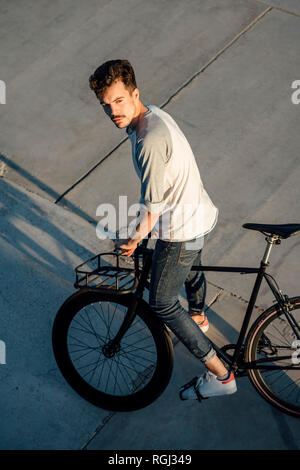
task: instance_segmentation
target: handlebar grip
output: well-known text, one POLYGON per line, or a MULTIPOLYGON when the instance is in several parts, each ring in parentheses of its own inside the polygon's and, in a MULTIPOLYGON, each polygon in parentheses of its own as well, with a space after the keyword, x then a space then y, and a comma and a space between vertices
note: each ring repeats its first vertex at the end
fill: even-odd
MULTIPOLYGON (((137 249, 137 251, 139 247, 143 249, 147 249, 147 245, 149 240, 148 239, 144 239, 138 244, 137 249)), ((123 250, 123 249, 119 247, 115 247, 113 251, 118 255, 122 255, 126 250, 123 250)))
POLYGON ((120 248, 114 248, 114 252, 118 255, 120 255, 126 250, 123 250, 120 248))

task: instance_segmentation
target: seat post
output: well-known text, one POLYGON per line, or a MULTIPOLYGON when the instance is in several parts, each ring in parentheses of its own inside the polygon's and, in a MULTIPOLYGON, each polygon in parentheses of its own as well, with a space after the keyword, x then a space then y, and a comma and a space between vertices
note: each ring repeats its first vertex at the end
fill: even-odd
POLYGON ((278 235, 274 235, 273 233, 273 235, 266 237, 267 244, 264 255, 262 259, 262 263, 266 265, 267 265, 272 247, 275 244, 280 244, 280 238, 278 235))

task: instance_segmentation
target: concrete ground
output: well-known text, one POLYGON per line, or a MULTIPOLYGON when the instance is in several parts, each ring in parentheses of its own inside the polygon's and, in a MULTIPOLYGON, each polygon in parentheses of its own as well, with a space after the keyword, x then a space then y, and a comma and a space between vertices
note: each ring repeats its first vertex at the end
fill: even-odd
MULTIPOLYGON (((111 248, 111 240, 98 240, 95 229, 97 223, 96 208, 102 203, 119 204, 119 196, 128 196, 128 207, 139 199, 139 185, 131 161, 130 146, 124 131, 119 131, 108 121, 88 86, 88 77, 101 62, 113 58, 128 58, 134 66, 143 103, 158 105, 171 114, 185 133, 194 151, 204 184, 219 210, 219 220, 206 245, 203 263, 256 266, 264 250, 264 238, 260 234, 242 229, 242 223, 300 223, 298 204, 300 168, 299 149, 299 105, 292 102, 293 82, 299 79, 300 8, 297 0, 189 0, 183 1, 105 0, 23 2, 3 0, 0 5, 0 79, 6 83, 6 104, 0 104, 0 232, 1 240, 0 303, 1 319, 0 340, 5 343, 6 359, 0 366, 1 401, 0 449, 251 449, 300 449, 300 422, 275 410, 260 398, 246 378, 238 379, 238 393, 200 403, 180 402, 177 389, 202 370, 198 362, 180 343, 175 342, 175 365, 171 382, 162 396, 145 409, 129 413, 110 413, 85 402, 67 385, 57 368, 52 352, 51 331, 55 314, 62 303, 74 290, 74 267, 94 254, 111 248)), ((217 297, 217 301, 208 311, 211 323, 209 334, 218 344, 235 339, 253 284, 249 276, 210 273, 207 303, 217 297)), ((299 269, 300 241, 294 236, 272 251, 270 269, 285 292, 299 296, 299 269)), ((257 300, 256 315, 273 302, 265 286, 257 300)), ((183 290, 180 299, 186 305, 183 290)))

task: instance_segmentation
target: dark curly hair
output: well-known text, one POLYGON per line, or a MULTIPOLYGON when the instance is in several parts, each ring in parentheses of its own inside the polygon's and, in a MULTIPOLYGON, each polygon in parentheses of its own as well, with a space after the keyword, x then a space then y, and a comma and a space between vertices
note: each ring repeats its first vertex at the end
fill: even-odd
POLYGON ((95 93, 98 98, 100 98, 100 94, 103 94, 108 87, 117 80, 121 80, 124 84, 131 94, 134 89, 137 88, 134 71, 132 66, 128 60, 122 59, 116 60, 111 60, 104 63, 98 67, 95 71, 89 78, 89 83, 90 87, 95 93))

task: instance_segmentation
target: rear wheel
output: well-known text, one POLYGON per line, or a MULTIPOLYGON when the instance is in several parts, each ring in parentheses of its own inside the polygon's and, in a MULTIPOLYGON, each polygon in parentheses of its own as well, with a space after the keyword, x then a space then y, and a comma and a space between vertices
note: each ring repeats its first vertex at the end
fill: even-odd
MULTIPOLYGON (((260 369, 252 369, 248 371, 250 380, 256 389, 264 399, 283 412, 296 417, 300 418, 300 342, 284 314, 278 304, 276 304, 263 313, 256 321, 250 329, 246 344, 245 355, 246 362, 259 361, 260 369), (273 370, 264 368, 263 366, 275 367, 273 370), (288 370, 283 368, 288 366, 288 370)), ((291 306, 291 315, 296 325, 300 326, 300 297, 296 297, 290 300, 291 306)))
POLYGON ((118 295, 93 291, 86 289, 78 292, 72 296, 62 305, 54 321, 52 339, 54 353, 58 366, 64 377, 74 390, 82 397, 95 405, 105 409, 117 411, 128 411, 142 408, 153 402, 165 389, 170 379, 173 366, 173 345, 163 325, 153 314, 148 304, 142 300, 138 302, 136 316, 132 324, 117 347, 111 349, 110 341, 114 338, 122 323, 132 298, 132 294, 118 295))

